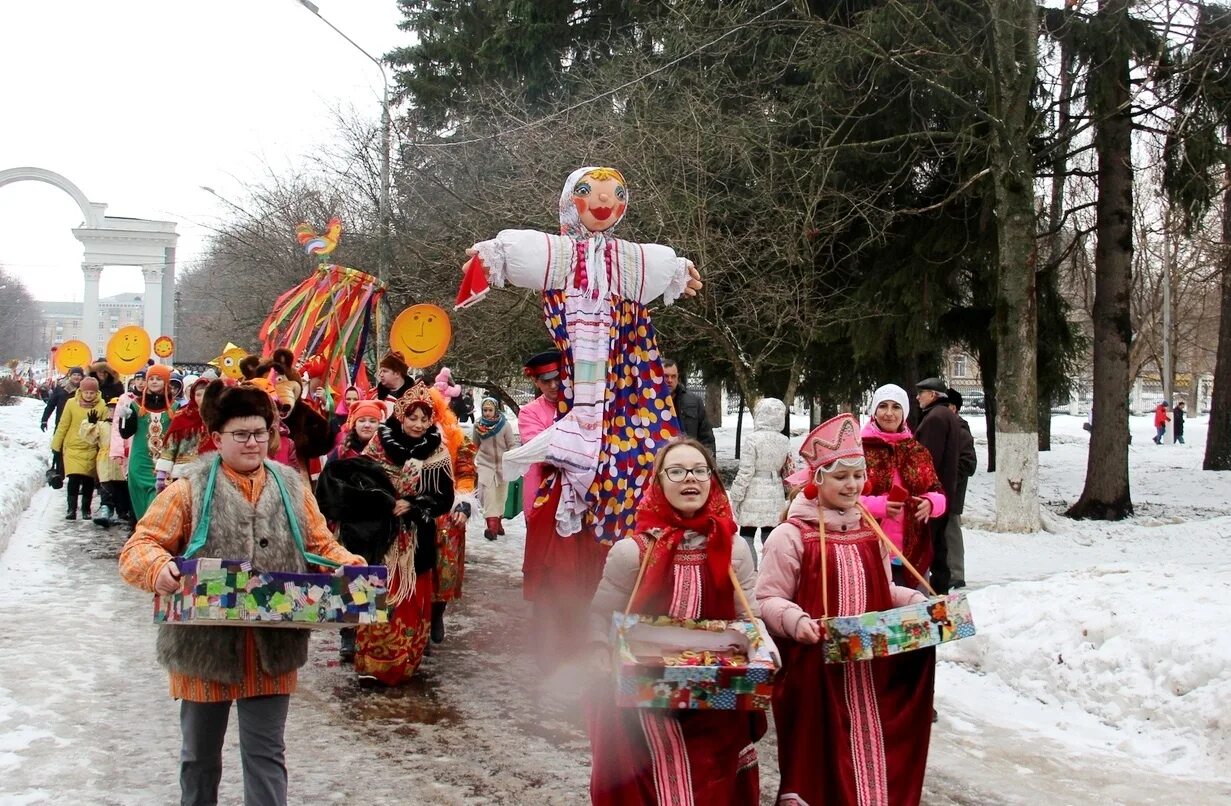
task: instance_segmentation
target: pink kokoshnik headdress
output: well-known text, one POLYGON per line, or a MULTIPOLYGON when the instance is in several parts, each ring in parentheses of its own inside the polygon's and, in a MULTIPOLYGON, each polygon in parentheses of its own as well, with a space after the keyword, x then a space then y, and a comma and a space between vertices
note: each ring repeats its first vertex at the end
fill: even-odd
POLYGON ((830 419, 819 425, 805 437, 800 453, 807 466, 786 479, 789 484, 802 484, 811 480, 818 469, 828 467, 840 460, 862 459, 864 455, 858 421, 852 414, 846 413, 830 419))

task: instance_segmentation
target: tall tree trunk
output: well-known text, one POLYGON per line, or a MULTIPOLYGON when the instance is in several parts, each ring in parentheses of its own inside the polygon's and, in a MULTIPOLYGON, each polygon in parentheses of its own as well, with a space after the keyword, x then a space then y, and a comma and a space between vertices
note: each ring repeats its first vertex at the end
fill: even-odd
MULTIPOLYGON (((1051 166, 1052 178, 1047 215, 1046 261, 1038 279, 1037 296, 1037 316, 1040 331, 1046 327, 1045 317, 1051 302, 1051 295, 1059 293, 1058 280, 1060 261, 1067 245, 1063 231, 1064 194, 1067 176, 1069 141, 1071 133, 1071 110, 1074 69, 1074 49, 1069 37, 1060 37, 1060 44, 1058 109, 1056 123, 1057 140, 1051 166)), ((1036 372, 1039 379, 1038 419, 1039 451, 1050 451, 1051 415, 1050 385, 1043 382, 1042 373, 1036 372)), ((1044 365, 1040 355, 1039 368, 1044 365)))
MULTIPOLYGON (((1231 470, 1231 162, 1225 168, 1226 189, 1223 193, 1220 324, 1206 448, 1203 465, 1204 470, 1231 470)), ((1200 401, 1194 397, 1191 414, 1196 415, 1200 414, 1200 401)), ((1231 121, 1227 127, 1227 139, 1231 142, 1231 121)))
POLYGON ((998 460, 996 475, 996 530, 1035 533, 1040 527, 1038 492, 1037 328, 1036 309, 1036 222, 1033 199, 1034 171, 1029 143, 1031 107, 1030 96, 1035 76, 1035 55, 1037 48, 1037 12, 1033 0, 996 0, 990 5, 993 12, 993 56, 995 64, 995 105, 1000 124, 994 156, 998 251, 995 326, 997 349, 997 411, 995 419, 998 460))
POLYGON ((1093 52, 1088 83, 1091 107, 1096 117, 1094 143, 1098 161, 1098 195, 1096 206, 1095 295, 1093 310, 1093 419, 1085 485, 1079 500, 1066 512, 1070 517, 1116 520, 1132 515, 1128 462, 1131 321, 1133 176, 1131 157, 1130 52, 1127 39, 1128 0, 1103 0, 1092 31, 1093 52))

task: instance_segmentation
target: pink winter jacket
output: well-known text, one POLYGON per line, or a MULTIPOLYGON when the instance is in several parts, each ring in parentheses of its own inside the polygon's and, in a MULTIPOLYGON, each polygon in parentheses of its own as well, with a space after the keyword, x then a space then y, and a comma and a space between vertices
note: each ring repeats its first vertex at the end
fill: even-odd
MULTIPOLYGON (((518 429, 521 445, 524 445, 544 430, 553 424, 556 418, 556 404, 550 402, 544 397, 540 396, 520 408, 518 416, 518 429)), ((544 463, 538 463, 526 472, 523 483, 523 510, 528 514, 532 509, 544 471, 544 463)))
MULTIPOLYGON (((763 620, 772 634, 798 640, 800 625, 807 619, 821 618, 823 613, 806 613, 796 601, 803 554, 803 541, 800 529, 788 522, 783 522, 774 529, 765 545, 756 587, 756 597, 763 620)), ((927 600, 923 594, 915 590, 893 584, 889 550, 882 545, 881 555, 885 574, 889 582, 893 607, 927 600)), ((818 504, 799 494, 791 504, 788 513, 789 517, 814 524, 818 523, 818 504)), ((859 524, 860 515, 856 508, 843 511, 824 509, 826 527, 831 530, 839 530, 845 525, 848 529, 859 524)))
MULTIPOLYGON (((871 514, 880 524, 883 530, 900 551, 903 547, 904 518, 909 515, 904 508, 896 518, 887 518, 888 495, 863 495, 861 501, 871 514)), ((882 432, 873 420, 869 420, 862 430, 861 436, 865 440, 873 438, 892 445, 914 438, 909 428, 904 422, 901 431, 894 433, 882 432)), ((921 496, 931 502, 932 509, 929 519, 934 519, 945 515, 947 504, 944 492, 924 492, 921 496)), ((894 467, 892 482, 903 487, 901 473, 894 467)))

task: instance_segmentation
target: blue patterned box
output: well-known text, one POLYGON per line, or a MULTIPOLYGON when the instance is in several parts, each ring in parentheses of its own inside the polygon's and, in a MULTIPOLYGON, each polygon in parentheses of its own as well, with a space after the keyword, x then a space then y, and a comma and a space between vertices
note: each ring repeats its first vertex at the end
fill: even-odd
POLYGON ((616 701, 619 706, 645 708, 741 710, 764 710, 770 706, 774 677, 781 665, 777 648, 760 620, 679 620, 663 616, 655 617, 616 613, 613 617, 614 659, 617 681, 616 701), (684 652, 737 652, 747 658, 746 662, 733 665, 670 665, 665 658, 684 652))
POLYGON ((184 559, 176 558, 181 574, 181 590, 168 596, 154 595, 154 622, 178 624, 334 629, 365 624, 387 623, 387 568, 383 566, 343 566, 338 573, 255 572, 249 561, 205 558, 184 559))
POLYGON ((966 594, 959 592, 931 598, 923 602, 883 611, 874 611, 855 616, 833 617, 822 621, 827 630, 824 645, 826 663, 839 663, 885 657, 976 635, 975 628, 966 594))

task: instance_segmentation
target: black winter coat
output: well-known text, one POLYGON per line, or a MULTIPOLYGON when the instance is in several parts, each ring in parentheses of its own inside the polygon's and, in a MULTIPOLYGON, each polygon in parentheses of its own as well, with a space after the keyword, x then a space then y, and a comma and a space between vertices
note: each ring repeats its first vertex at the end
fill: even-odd
POLYGON ((398 531, 397 518, 392 513, 396 497, 396 491, 384 470, 374 461, 364 456, 327 462, 318 478, 315 493, 321 512, 328 521, 338 524, 338 541, 348 549, 363 556, 371 565, 381 565, 398 531))
POLYGON ((49 395, 41 420, 41 424, 46 425, 53 414, 55 415, 55 425, 58 426, 65 404, 74 397, 76 390, 68 390, 62 382, 56 384, 49 395))
POLYGON ((682 430, 685 435, 702 443, 712 454, 716 454, 716 445, 713 431, 706 414, 703 400, 698 396, 687 391, 681 383, 672 395, 673 405, 682 430))
POLYGON ((927 448, 932 457, 934 468, 940 480, 948 502, 956 501, 958 497, 959 470, 958 469, 961 452, 961 422, 957 415, 941 400, 923 410, 921 421, 915 431, 915 439, 927 448))

